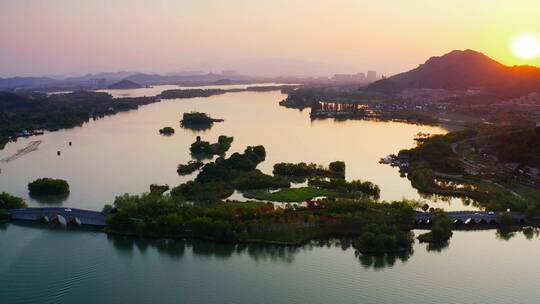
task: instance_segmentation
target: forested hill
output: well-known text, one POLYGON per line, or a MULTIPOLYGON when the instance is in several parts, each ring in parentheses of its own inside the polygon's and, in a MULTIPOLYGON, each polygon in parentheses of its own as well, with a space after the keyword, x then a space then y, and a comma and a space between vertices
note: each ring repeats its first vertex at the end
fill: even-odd
POLYGON ((423 88, 457 90, 464 90, 476 88, 488 91, 510 91, 522 94, 540 90, 540 68, 528 66, 506 66, 479 52, 471 50, 460 51, 456 50, 439 57, 433 57, 413 70, 403 73, 376 82, 367 87, 371 90, 391 92, 409 88, 423 88))

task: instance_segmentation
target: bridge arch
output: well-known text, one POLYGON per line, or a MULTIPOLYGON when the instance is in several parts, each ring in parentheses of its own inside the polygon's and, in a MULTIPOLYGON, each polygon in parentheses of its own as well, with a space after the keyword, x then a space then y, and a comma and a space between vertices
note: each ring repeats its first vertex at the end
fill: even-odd
POLYGON ((69 219, 67 223, 69 225, 78 226, 82 225, 81 220, 76 217, 73 217, 69 219))
POLYGON ((59 224, 63 226, 66 226, 67 224, 66 218, 61 215, 57 214, 51 219, 51 223, 59 224))
POLYGON ((459 219, 455 219, 453 222, 453 225, 458 226, 458 225, 462 225, 464 224, 463 220, 459 219))

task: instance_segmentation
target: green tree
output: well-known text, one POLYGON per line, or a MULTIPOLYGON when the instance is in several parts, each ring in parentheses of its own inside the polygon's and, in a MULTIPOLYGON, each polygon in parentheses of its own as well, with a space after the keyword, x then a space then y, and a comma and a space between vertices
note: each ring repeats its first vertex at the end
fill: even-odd
POLYGON ((11 195, 5 192, 4 192, 0 194, 0 209, 13 209, 26 208, 27 206, 26 202, 21 198, 14 196, 11 195))

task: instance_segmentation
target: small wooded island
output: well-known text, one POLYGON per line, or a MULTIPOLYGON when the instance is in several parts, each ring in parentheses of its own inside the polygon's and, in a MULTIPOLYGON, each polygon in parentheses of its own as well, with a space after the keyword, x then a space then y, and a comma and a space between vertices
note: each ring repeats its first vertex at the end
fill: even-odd
POLYGON ((218 89, 173 89, 171 90, 166 90, 159 94, 158 97, 164 99, 180 99, 184 98, 205 97, 209 97, 215 95, 225 94, 228 90, 218 89))
POLYGON ((69 194, 70 190, 69 189, 69 185, 67 181, 61 179, 45 178, 40 178, 28 184, 28 189, 30 192, 30 194, 45 195, 62 195, 69 194))
POLYGON ((192 112, 188 113, 184 113, 182 119, 180 123, 183 128, 185 128, 197 130, 201 130, 210 129, 215 122, 223 122, 223 119, 215 119, 209 116, 208 114, 199 112, 192 112))
POLYGON ((162 136, 163 135, 169 136, 174 134, 175 132, 174 128, 170 127, 165 127, 161 129, 160 128, 159 132, 162 136))

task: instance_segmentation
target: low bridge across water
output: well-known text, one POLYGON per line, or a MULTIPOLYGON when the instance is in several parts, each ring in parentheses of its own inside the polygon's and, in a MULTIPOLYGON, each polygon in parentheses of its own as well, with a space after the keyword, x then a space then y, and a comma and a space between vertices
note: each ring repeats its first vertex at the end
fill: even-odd
POLYGON ((102 212, 93 211, 71 208, 27 208, 23 209, 14 209, 8 210, 8 214, 12 220, 38 221, 49 222, 57 222, 66 225, 70 224, 77 225, 86 225, 102 227, 106 226, 106 214, 102 212))
MULTIPOLYGON (((102 212, 93 211, 71 208, 27 208, 23 209, 12 209, 7 211, 12 220, 40 221, 47 222, 58 222, 62 224, 88 225, 102 227, 106 226, 106 214, 102 212)), ((498 224, 500 213, 496 212, 465 211, 444 212, 452 221, 454 225, 485 224, 498 224)), ((428 213, 416 212, 414 219, 414 225, 430 225, 436 213, 428 213)), ((525 223, 525 214, 518 212, 510 212, 509 214, 519 223, 525 223)))
MULTIPOLYGON (((500 219, 499 217, 501 213, 497 212, 466 211, 455 211, 451 212, 444 212, 452 221, 454 225, 471 224, 499 224, 500 219)), ((436 213, 426 213, 418 212, 415 216, 415 224, 420 225, 431 224, 431 222, 436 213)), ((525 214, 518 212, 511 212, 509 213, 518 223, 525 223, 525 214)))

